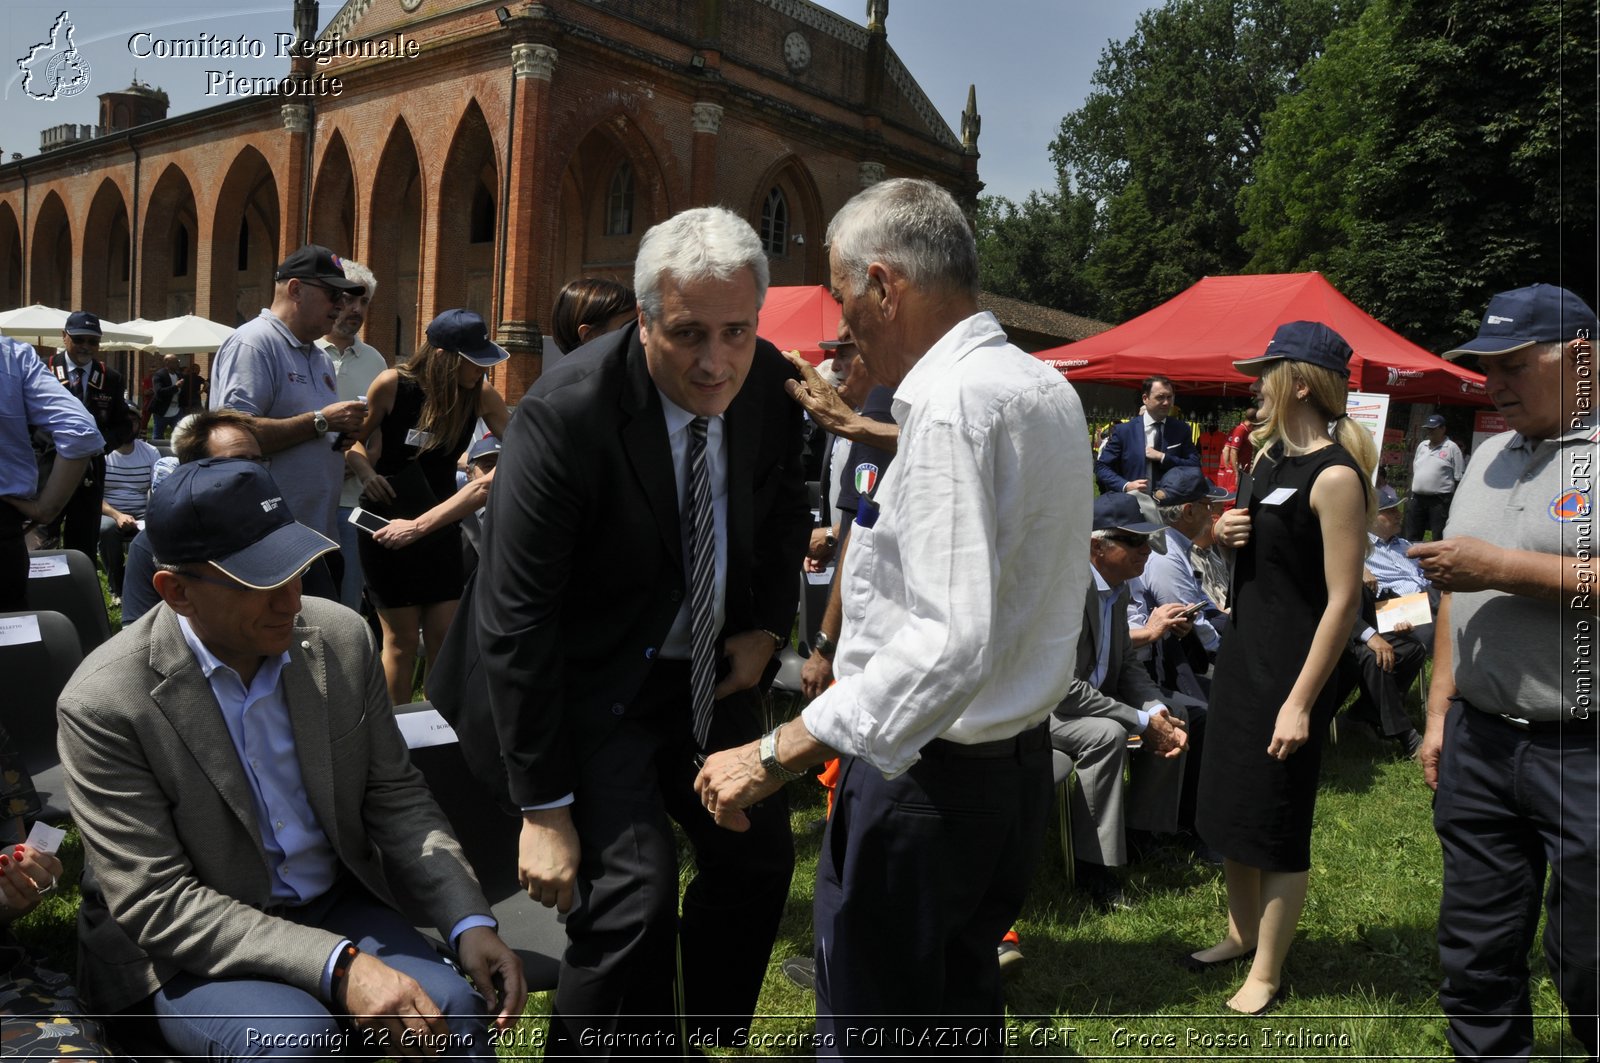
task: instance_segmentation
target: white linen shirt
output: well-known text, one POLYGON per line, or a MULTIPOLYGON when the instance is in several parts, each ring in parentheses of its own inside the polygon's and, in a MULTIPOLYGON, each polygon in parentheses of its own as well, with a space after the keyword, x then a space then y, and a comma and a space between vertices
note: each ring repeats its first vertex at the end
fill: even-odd
POLYGON ((844 619, 835 667, 837 682, 804 710, 801 718, 813 736, 839 752, 863 758, 891 778, 917 762, 920 749, 935 737, 969 745, 1008 738, 1043 720, 1066 693, 1073 671, 1089 571, 1088 548, 1093 492, 1087 425, 1077 395, 1059 373, 1010 344, 994 316, 986 312, 964 320, 938 341, 903 378, 892 407, 901 429, 897 455, 874 495, 881 512, 873 528, 854 525, 841 579, 844 619))

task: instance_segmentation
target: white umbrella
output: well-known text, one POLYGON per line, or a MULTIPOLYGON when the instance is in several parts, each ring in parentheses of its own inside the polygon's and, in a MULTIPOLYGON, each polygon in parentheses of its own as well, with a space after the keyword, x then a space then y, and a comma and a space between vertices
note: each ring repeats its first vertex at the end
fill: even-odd
MULTIPOLYGON (((0 334, 34 344, 58 345, 70 312, 38 304, 0 313, 0 334)), ((147 343, 151 337, 147 332, 127 328, 112 322, 102 322, 102 343, 147 343)))
POLYGON ((191 314, 147 323, 150 338, 144 349, 164 354, 186 354, 215 352, 236 329, 195 315, 191 314))
MULTIPOLYGON (((144 351, 147 347, 155 322, 142 318, 134 318, 115 327, 120 331, 124 331, 132 335, 142 336, 139 340, 129 339, 108 340, 102 336, 101 350, 118 351, 144 351)), ((102 321, 103 330, 107 327, 107 323, 102 321)))

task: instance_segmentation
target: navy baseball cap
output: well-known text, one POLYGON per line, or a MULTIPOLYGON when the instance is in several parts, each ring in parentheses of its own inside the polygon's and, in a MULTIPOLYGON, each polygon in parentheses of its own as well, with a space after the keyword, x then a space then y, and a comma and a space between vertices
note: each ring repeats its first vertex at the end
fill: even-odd
POLYGON ((1178 505, 1194 502, 1226 499, 1228 495, 1226 491, 1216 488, 1197 467, 1177 467, 1167 472, 1160 480, 1154 492, 1154 501, 1163 506, 1178 505))
POLYGON ((153 492, 146 516, 146 530, 156 559, 163 564, 179 565, 210 562, 237 582, 254 589, 274 589, 297 577, 318 557, 338 548, 337 543, 295 520, 277 485, 266 469, 256 461, 234 458, 208 458, 178 466, 153 492))
POLYGON ((1282 360, 1295 361, 1322 367, 1345 377, 1350 375, 1348 362, 1353 352, 1348 343, 1334 330, 1321 322, 1295 321, 1278 326, 1264 354, 1255 358, 1236 361, 1232 365, 1241 372, 1253 376, 1260 376, 1272 362, 1282 360))
POLYGON ((1422 423, 1422 427, 1429 430, 1437 428, 1445 427, 1445 420, 1442 415, 1436 414, 1427 417, 1422 423))
POLYGON ((80 310, 72 312, 68 317, 64 327, 64 333, 73 336, 85 336, 102 337, 102 329, 100 320, 95 314, 80 310))
POLYGON ((1164 524, 1150 521, 1143 512, 1138 498, 1126 492, 1112 492, 1097 496, 1094 506, 1092 529, 1097 531, 1106 530, 1118 530, 1150 536, 1150 545, 1154 551, 1165 554, 1166 550, 1164 532, 1164 524))
POLYGON ((1377 489, 1377 509, 1381 511, 1401 506, 1402 500, 1394 488, 1387 484, 1377 489))
POLYGON ((482 367, 490 367, 509 359, 509 353, 490 340, 487 325, 480 315, 468 309, 458 308, 442 312, 426 327, 427 340, 439 349, 455 353, 482 367))
POLYGON ((1458 347, 1445 352, 1443 357, 1453 360, 1466 355, 1499 355, 1513 352, 1538 343, 1563 342, 1578 337, 1580 330, 1587 330, 1588 338, 1596 338, 1596 313, 1579 296, 1564 288, 1541 283, 1493 295, 1490 300, 1477 336, 1458 347))
POLYGON ((342 261, 338 255, 322 245, 308 244, 297 249, 279 264, 275 272, 275 281, 283 281, 291 279, 313 280, 323 282, 329 287, 359 296, 365 293, 365 284, 350 280, 344 274, 342 261))
POLYGON ((472 443, 468 450, 467 459, 469 464, 474 463, 486 456, 499 454, 502 448, 501 440, 497 437, 490 433, 472 443))

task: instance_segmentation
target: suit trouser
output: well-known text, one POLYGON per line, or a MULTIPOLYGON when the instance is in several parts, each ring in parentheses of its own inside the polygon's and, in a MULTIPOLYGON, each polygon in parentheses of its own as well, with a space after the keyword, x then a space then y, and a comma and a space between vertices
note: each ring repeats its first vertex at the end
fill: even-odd
POLYGON ((26 610, 29 560, 21 513, 8 503, 0 499, 0 612, 18 612, 26 610))
MULTIPOLYGON (((274 1056, 308 1058, 400 1057, 402 1045, 384 1030, 347 1028, 319 997, 281 982, 251 978, 205 979, 186 973, 170 978, 150 999, 162 1036, 181 1055, 215 1059, 245 1059, 274 1056)), ((303 907, 283 910, 283 917, 342 935, 389 966, 415 979, 447 1018, 450 1033, 446 1041, 430 1041, 442 1054, 493 1060, 495 1053, 487 1035, 487 1004, 405 919, 357 886, 337 887, 303 907)))
POLYGON ((1442 540, 1454 493, 1437 494, 1413 494, 1408 502, 1404 516, 1402 533, 1405 538, 1415 543, 1422 543, 1424 531, 1431 531, 1434 541, 1442 540))
POLYGON ((127 545, 137 532, 131 534, 123 532, 115 519, 102 515, 100 519, 100 532, 98 546, 98 553, 107 576, 107 582, 112 594, 121 596, 125 573, 125 554, 127 545))
POLYGON ((93 561, 98 557, 98 551, 105 464, 103 456, 96 455, 91 460, 79 484, 55 520, 47 528, 59 536, 61 548, 80 550, 93 561))
MULTIPOLYGON (((1130 755, 1127 730, 1115 720, 1107 717, 1063 717, 1053 714, 1048 721, 1052 745, 1073 759, 1078 780, 1071 797, 1074 853, 1080 859, 1109 867, 1127 864, 1127 830, 1173 833, 1179 829, 1179 807, 1189 752, 1167 759, 1143 751, 1130 755), (1130 777, 1125 789, 1122 775, 1127 765, 1130 777)), ((1188 719, 1180 707, 1169 709, 1177 719, 1188 719)))
MULTIPOLYGON (((691 1018, 688 1031, 704 1047, 734 1044, 737 1031, 750 1025, 788 892, 794 858, 787 803, 782 791, 749 810, 750 831, 738 833, 716 826, 692 789, 698 769, 691 728, 688 662, 658 661, 640 694, 601 746, 581 763, 572 812, 581 847, 576 904, 566 923, 569 937, 551 1015, 548 1058, 575 1055, 617 1057, 684 1054, 673 1023, 675 955, 681 953, 684 1010, 691 1018), (677 846, 670 821, 678 822, 694 851, 696 875, 683 894, 680 917, 677 846)), ((717 702, 709 743, 717 750, 748 742, 761 732, 753 690, 717 702)))
POLYGON ((859 757, 843 759, 833 812, 825 830, 815 883, 817 1058, 954 1054, 968 1058, 1003 1056, 1003 1007, 996 945, 1018 915, 1041 850, 1052 792, 1049 739, 1042 723, 987 756, 974 756, 972 749, 936 739, 909 770, 891 780, 859 757), (963 1036, 934 1040, 933 1029, 961 1028, 963 1036))
POLYGON ((1394 646, 1395 662, 1393 671, 1385 671, 1378 662, 1377 655, 1365 643, 1353 644, 1349 650, 1359 676, 1357 682, 1362 696, 1348 713, 1352 718, 1375 724, 1386 737, 1402 736, 1415 728, 1404 707, 1404 696, 1415 681, 1430 653, 1431 637, 1426 644, 1410 633, 1391 632, 1383 636, 1394 646))
POLYGON ((1600 949, 1597 925, 1600 831, 1596 805, 1600 748, 1594 719, 1580 729, 1527 731, 1458 701, 1447 719, 1433 817, 1443 852, 1443 885, 1437 936, 1444 979, 1438 999, 1449 1020, 1449 1040, 1458 1058, 1527 1058, 1534 1041, 1527 958, 1539 920, 1540 897, 1548 869, 1552 880, 1543 895, 1548 916, 1543 945, 1549 969, 1568 1012, 1571 1029, 1590 1057, 1596 1053, 1600 986, 1596 970, 1600 949))

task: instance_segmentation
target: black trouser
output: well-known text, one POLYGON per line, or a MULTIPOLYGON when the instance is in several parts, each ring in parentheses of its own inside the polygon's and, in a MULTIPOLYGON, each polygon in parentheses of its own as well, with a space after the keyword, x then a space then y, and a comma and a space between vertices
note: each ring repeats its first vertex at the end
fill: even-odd
POLYGON ((82 551, 93 563, 98 557, 98 550, 105 467, 104 457, 98 455, 92 458, 83 475, 83 479, 70 497, 59 515, 46 527, 57 538, 62 548, 82 551))
POLYGON ((1444 531, 1454 493, 1424 494, 1412 494, 1407 504, 1404 516, 1403 536, 1414 543, 1423 542, 1423 531, 1431 531, 1433 541, 1444 539, 1444 531))
POLYGON ((29 562, 22 515, 8 503, 0 500, 0 612, 19 612, 27 609, 27 589, 29 562))
POLYGON ((1009 741, 1009 749, 960 747, 940 739, 926 746, 917 764, 892 780, 858 757, 844 760, 816 874, 814 912, 816 943, 818 1059, 949 1054, 970 1058, 1003 1056, 1003 1006, 996 946, 1018 916, 1041 849, 1052 791, 1048 734, 1042 724, 1009 741), (961 1035, 934 1036, 935 1028, 958 1029, 961 1035))
MULTIPOLYGON (((703 1047, 734 1045, 737 1031, 750 1025, 788 892, 794 858, 787 803, 782 791, 749 810, 750 831, 734 832, 715 825, 692 788, 698 769, 691 728, 688 662, 657 661, 641 693, 600 748, 581 763, 572 814, 581 845, 577 902, 567 921, 569 940, 551 1013, 549 1058, 572 1055, 624 1057, 685 1054, 672 1022, 675 955, 680 956, 689 1035, 703 1047), (680 918, 677 845, 669 819, 680 825, 694 852, 696 875, 684 892, 680 918)), ((709 741, 713 750, 743 744, 761 733, 753 690, 718 702, 709 741)))
POLYGON ((1527 1058, 1535 1043, 1527 959, 1539 919, 1541 891, 1548 916, 1544 938, 1545 957, 1577 1038, 1589 1056, 1596 1055, 1600 989, 1596 969, 1600 956, 1597 922, 1600 828, 1596 801, 1600 747, 1595 717, 1582 724, 1527 730, 1457 700, 1447 720, 1433 817, 1443 852, 1443 884, 1437 935, 1444 978, 1438 999, 1449 1020, 1449 1040, 1458 1058, 1527 1058))
POLYGON ((1431 651, 1431 633, 1426 642, 1412 633, 1390 632, 1382 636, 1394 647, 1395 661, 1393 671, 1385 671, 1379 663, 1377 655, 1366 643, 1352 644, 1348 656, 1349 663, 1344 680, 1359 686, 1360 697, 1348 713, 1350 717, 1372 725, 1387 737, 1400 737, 1416 728, 1404 708, 1404 696, 1415 681, 1431 651))

